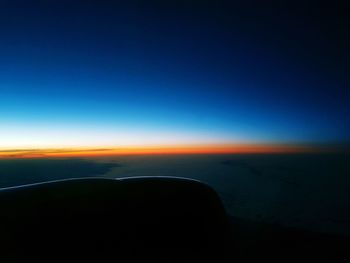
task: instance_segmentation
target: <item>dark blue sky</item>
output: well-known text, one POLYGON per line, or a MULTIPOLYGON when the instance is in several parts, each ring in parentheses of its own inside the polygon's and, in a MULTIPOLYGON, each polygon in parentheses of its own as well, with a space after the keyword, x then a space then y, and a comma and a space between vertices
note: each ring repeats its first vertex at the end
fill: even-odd
POLYGON ((154 143, 212 143, 257 142, 346 143, 350 138, 349 101, 350 97, 349 52, 350 41, 348 12, 344 6, 323 6, 316 2, 273 4, 244 1, 153 1, 1 1, 0 6, 0 146, 5 147, 52 145, 106 145, 154 143))

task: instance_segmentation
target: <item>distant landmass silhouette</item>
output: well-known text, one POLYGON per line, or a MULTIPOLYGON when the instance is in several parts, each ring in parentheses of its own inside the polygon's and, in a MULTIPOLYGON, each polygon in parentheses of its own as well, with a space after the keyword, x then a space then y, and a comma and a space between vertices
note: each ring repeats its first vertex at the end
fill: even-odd
POLYGON ((49 159, 36 158, 32 159, 12 159, 0 160, 0 188, 22 185, 55 180, 86 177, 93 177, 100 176, 106 173, 114 167, 120 167, 120 164, 113 162, 106 163, 93 161, 85 159, 72 158, 58 159, 49 159))

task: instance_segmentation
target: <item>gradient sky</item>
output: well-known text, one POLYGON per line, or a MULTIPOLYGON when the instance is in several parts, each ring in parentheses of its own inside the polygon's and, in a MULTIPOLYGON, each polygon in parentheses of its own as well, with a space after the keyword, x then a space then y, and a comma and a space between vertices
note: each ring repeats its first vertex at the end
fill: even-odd
POLYGON ((276 5, 245 1, 178 1, 97 1, 0 1, 0 145, 1 149, 56 147, 200 144, 267 143, 344 144, 350 142, 350 100, 349 25, 348 12, 341 6, 323 6, 319 3, 304 1, 302 5, 293 2, 276 5))

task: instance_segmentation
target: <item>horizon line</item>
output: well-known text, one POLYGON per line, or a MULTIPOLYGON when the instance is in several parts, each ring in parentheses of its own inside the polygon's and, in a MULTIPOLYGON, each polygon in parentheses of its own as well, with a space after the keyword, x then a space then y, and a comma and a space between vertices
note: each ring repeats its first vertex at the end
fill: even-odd
POLYGON ((349 152, 344 147, 334 146, 307 145, 305 144, 228 144, 220 145, 216 144, 214 145, 159 145, 135 146, 90 147, 86 146, 80 147, 60 147, 34 148, 8 148, 0 149, 0 159, 21 158, 35 158, 58 157, 102 157, 126 155, 152 155, 167 154, 171 155, 178 154, 249 154, 296 153, 310 153, 345 152, 349 152))

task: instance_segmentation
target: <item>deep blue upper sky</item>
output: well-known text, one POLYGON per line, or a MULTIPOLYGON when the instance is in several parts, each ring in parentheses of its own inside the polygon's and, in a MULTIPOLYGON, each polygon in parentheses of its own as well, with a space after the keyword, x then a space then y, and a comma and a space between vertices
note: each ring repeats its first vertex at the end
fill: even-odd
POLYGON ((95 1, 0 1, 0 146, 24 146, 45 144, 55 136, 57 144, 72 143, 88 144, 89 140, 102 144, 132 143, 134 138, 136 143, 198 142, 275 142, 344 143, 350 140, 350 119, 349 115, 350 85, 349 22, 346 9, 341 6, 322 6, 316 2, 283 4, 276 5, 246 1, 187 1, 95 1))

